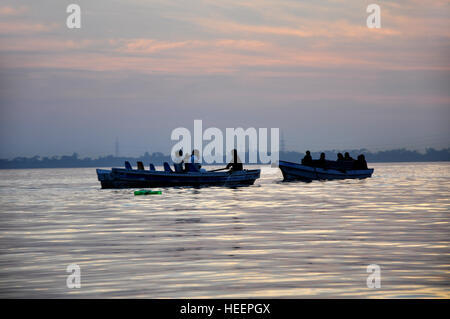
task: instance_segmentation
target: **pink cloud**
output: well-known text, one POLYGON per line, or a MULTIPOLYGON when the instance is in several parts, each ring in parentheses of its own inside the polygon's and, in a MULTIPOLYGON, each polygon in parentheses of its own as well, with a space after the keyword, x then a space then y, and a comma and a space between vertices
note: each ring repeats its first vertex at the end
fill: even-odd
POLYGON ((6 6, 2 6, 4 7, 0 7, 0 16, 19 16, 25 13, 29 10, 28 7, 24 6, 16 7, 6 6))
POLYGON ((124 39, 120 40, 110 40, 109 43, 114 46, 119 47, 115 50, 118 52, 137 54, 150 54, 162 51, 181 49, 185 50, 200 49, 206 50, 215 48, 219 48, 241 50, 258 50, 263 48, 268 45, 262 41, 246 40, 225 39, 207 40, 197 40, 175 41, 172 42, 168 41, 160 41, 153 39, 124 39))
POLYGON ((83 40, 77 41, 56 39, 52 38, 48 39, 37 38, 19 37, 6 40, 2 41, 0 48, 0 52, 18 51, 23 52, 43 52, 52 53, 69 52, 75 50, 85 49, 91 47, 95 44, 99 44, 97 41, 89 40, 83 40))
MULTIPOLYGON (((35 33, 44 33, 55 29, 55 25, 23 22, 0 22, 0 34, 22 35, 1 39, 0 49, 7 56, 9 51, 14 51, 9 59, 12 63, 4 67, 18 66, 68 68, 99 71, 118 70, 152 73, 187 73, 192 74, 246 72, 258 72, 262 74, 283 74, 289 76, 302 67, 311 68, 323 68, 414 70, 449 70, 448 62, 444 58, 440 37, 449 37, 448 19, 437 19, 430 24, 429 18, 415 15, 409 16, 401 13, 402 7, 382 2, 382 28, 374 30, 365 26, 365 9, 355 24, 346 19, 326 21, 329 14, 319 19, 300 19, 287 10, 281 13, 277 5, 278 1, 264 0, 265 7, 274 9, 274 20, 259 25, 240 23, 223 18, 207 19, 201 17, 189 18, 190 22, 203 27, 207 37, 201 32, 192 39, 179 38, 173 41, 149 38, 91 39, 75 42, 59 36, 37 37, 35 33), (44 53, 32 60, 19 53, 32 51, 44 53), (419 46, 423 37, 434 37, 425 48, 419 46), (284 16, 289 18, 277 24, 284 16), (16 58, 21 63, 15 63, 16 58)), ((259 11, 260 6, 251 1, 232 3, 220 3, 219 6, 244 5, 259 11)), ((317 6, 317 3, 309 4, 281 1, 281 6, 317 6)), ((435 0, 434 5, 438 7, 445 1, 435 0)), ((337 9, 340 13, 345 8, 343 0, 343 8, 337 9)), ((212 6, 217 4, 213 1, 208 1, 212 6)), ((5 13, 13 11, 4 9, 5 13)))
POLYGON ((10 22, 0 22, 0 34, 5 35, 22 35, 48 32, 56 28, 58 24, 52 24, 32 23, 16 21, 12 21, 10 22))
POLYGON ((344 20, 325 22, 306 21, 301 27, 288 26, 254 25, 242 24, 230 21, 221 21, 204 19, 200 19, 195 22, 206 28, 215 30, 224 33, 245 34, 249 35, 254 34, 258 34, 270 36, 287 36, 303 38, 364 38, 370 34, 375 34, 378 38, 388 36, 393 36, 400 35, 401 31, 388 28, 377 29, 376 33, 369 29, 363 24, 359 25, 352 24, 344 20))
POLYGON ((161 51, 179 48, 195 45, 195 41, 184 41, 176 42, 162 41, 158 41, 151 39, 136 39, 132 40, 127 40, 123 41, 125 45, 121 49, 129 53, 153 53, 161 51))
POLYGON ((4 67, 68 68, 72 69, 106 71, 127 71, 151 73, 198 74, 223 73, 231 73, 250 68, 261 75, 273 73, 288 75, 297 72, 291 69, 302 67, 323 69, 328 68, 336 68, 410 70, 441 70, 448 69, 439 58, 433 56, 433 51, 427 51, 419 55, 416 51, 407 54, 386 56, 382 50, 368 50, 361 46, 356 50, 337 51, 319 43, 299 50, 288 45, 282 46, 267 42, 251 40, 218 39, 212 40, 160 41, 153 39, 116 39, 98 41, 86 40, 77 42, 65 40, 30 38, 4 41, 0 50, 7 53, 12 52, 9 63, 5 63, 4 67), (32 58, 19 52, 40 51, 32 58), (254 68, 262 68, 257 72, 254 68))

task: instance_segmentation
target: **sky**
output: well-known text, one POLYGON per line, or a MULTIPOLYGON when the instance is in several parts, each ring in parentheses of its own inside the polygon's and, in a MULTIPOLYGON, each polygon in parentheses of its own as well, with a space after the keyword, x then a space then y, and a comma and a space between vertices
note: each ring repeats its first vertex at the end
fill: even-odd
POLYGON ((176 141, 170 141, 171 131, 180 126, 193 130, 194 119, 203 119, 203 127, 281 128, 287 150, 369 149, 374 151, 402 147, 421 150, 427 147, 450 147, 450 0, 388 0, 308 0, 190 0, 69 0, 1 0, 0 5, 0 158, 61 155, 76 152, 82 156, 114 155, 114 143, 118 137, 121 155, 134 156, 148 151, 168 153, 176 141), (377 3, 381 9, 381 29, 370 29, 366 27, 367 5, 377 3), (71 2, 81 6, 81 29, 68 29, 66 8, 71 2))

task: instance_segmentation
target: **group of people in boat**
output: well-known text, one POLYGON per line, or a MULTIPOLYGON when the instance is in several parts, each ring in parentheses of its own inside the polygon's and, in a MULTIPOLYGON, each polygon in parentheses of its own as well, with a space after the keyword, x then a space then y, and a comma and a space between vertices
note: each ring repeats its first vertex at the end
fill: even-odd
MULTIPOLYGON (((174 163, 175 172, 179 173, 193 171, 206 172, 206 170, 202 168, 199 162, 199 151, 195 149, 192 151, 190 157, 187 153, 183 159, 183 150, 180 149, 177 153, 178 160, 177 163, 174 163)), ((223 170, 229 169, 231 171, 243 171, 243 165, 239 157, 236 149, 232 149, 232 155, 233 157, 231 161, 223 170)))
MULTIPOLYGON (((319 160, 312 160, 311 151, 307 150, 305 155, 301 161, 301 164, 307 166, 327 169, 348 170, 367 170, 368 168, 367 163, 363 154, 359 155, 356 160, 352 158, 348 152, 343 153, 338 153, 336 162, 325 159, 325 153, 321 152, 319 160)), ((180 149, 176 154, 178 159, 173 165, 176 173, 193 172, 207 172, 201 165, 199 162, 199 151, 195 149, 192 151, 190 157, 187 153, 183 158, 183 150, 180 149)), ((218 170, 230 170, 230 172, 239 171, 243 171, 243 165, 239 157, 236 149, 232 149, 232 159, 230 163, 228 163, 226 167, 218 170)), ((138 162, 138 170, 144 170, 142 162, 138 162)), ((168 172, 172 170, 167 167, 168 172)), ((164 163, 165 166, 169 164, 164 163)))
POLYGON ((326 160, 325 153, 321 152, 319 160, 313 160, 311 154, 309 150, 307 150, 305 155, 301 161, 302 165, 313 167, 324 168, 343 169, 350 170, 348 169, 359 170, 364 170, 368 169, 367 163, 363 154, 360 154, 357 158, 357 160, 353 159, 347 151, 343 156, 341 152, 337 154, 337 160, 335 161, 326 160))

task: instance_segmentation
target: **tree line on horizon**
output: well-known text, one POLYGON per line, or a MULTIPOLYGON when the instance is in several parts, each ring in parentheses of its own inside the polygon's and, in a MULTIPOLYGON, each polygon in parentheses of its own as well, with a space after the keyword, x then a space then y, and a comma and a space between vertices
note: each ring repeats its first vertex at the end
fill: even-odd
MULTIPOLYGON (((37 155, 32 157, 17 157, 11 160, 5 159, 0 159, 0 169, 39 168, 61 168, 96 167, 122 167, 125 161, 129 161, 135 166, 137 161, 142 161, 146 167, 151 163, 157 165, 161 165, 165 162, 171 163, 171 157, 160 152, 150 153, 146 151, 144 155, 137 157, 116 157, 112 155, 98 157, 93 159, 89 157, 84 158, 80 158, 76 152, 71 155, 45 157, 41 157, 37 155)), ((432 148, 428 148, 424 153, 414 150, 400 149, 372 152, 365 149, 355 150, 334 150, 324 151, 327 160, 336 160, 338 153, 349 152, 351 156, 355 158, 360 154, 364 154, 367 161, 369 162, 421 162, 450 161, 450 148, 446 148, 439 150, 432 148)), ((280 152, 279 159, 294 162, 300 162, 305 154, 295 151, 280 152)), ((313 158, 319 158, 321 152, 311 152, 313 158)), ((248 158, 248 153, 245 157, 248 158)))

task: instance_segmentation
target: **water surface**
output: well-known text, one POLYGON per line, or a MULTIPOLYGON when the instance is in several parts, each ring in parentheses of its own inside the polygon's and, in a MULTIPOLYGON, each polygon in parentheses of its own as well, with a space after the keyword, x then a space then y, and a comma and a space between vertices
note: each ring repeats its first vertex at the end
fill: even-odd
POLYGON ((261 177, 254 186, 233 189, 220 187, 163 189, 163 195, 134 197, 133 190, 101 190, 94 169, 0 170, 0 297, 62 298, 127 297, 166 298, 197 297, 221 298, 236 297, 280 297, 284 298, 323 297, 427 297, 450 298, 449 209, 450 163, 414 164, 372 164, 376 171, 371 179, 304 183, 298 182, 282 183, 280 170, 263 166, 261 177), (74 263, 81 267, 81 289, 69 289, 66 285, 66 266, 74 263), (371 289, 366 286, 368 264, 378 264, 381 268, 381 288, 371 289))

